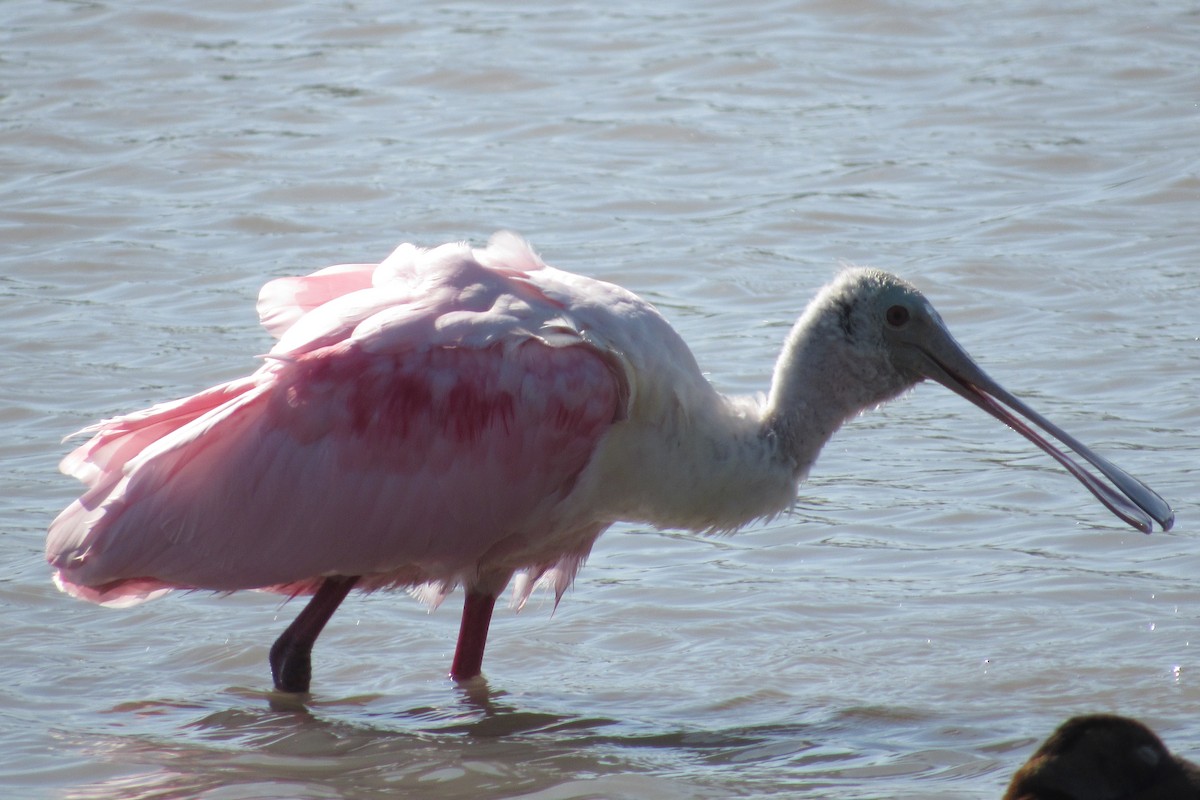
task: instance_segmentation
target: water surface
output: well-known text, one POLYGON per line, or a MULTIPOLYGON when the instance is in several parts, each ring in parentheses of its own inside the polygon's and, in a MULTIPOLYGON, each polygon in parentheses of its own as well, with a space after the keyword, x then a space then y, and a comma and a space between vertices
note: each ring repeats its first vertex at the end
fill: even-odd
POLYGON ((0 783, 9 797, 162 798, 492 797, 497 798, 994 798, 1036 743, 1069 714, 1107 710, 1145 718, 1178 753, 1200 755, 1195 637, 1200 619, 1200 550, 1196 547, 1200 261, 1200 16, 1194 4, 854 2, 496 3, 88 3, 11 0, 0 7, 0 386, 0 533, 5 655, 0 661, 0 783), (936 385, 852 422, 826 449, 792 514, 725 539, 618 526, 605 535, 565 601, 497 615, 483 685, 464 690, 444 679, 457 625, 456 598, 431 616, 403 594, 351 598, 320 641, 312 703, 291 703, 267 693, 266 648, 299 607, 265 595, 176 595, 126 611, 95 608, 57 593, 42 558, 45 526, 79 489, 56 471, 63 435, 96 420, 247 373, 268 345, 252 306, 262 282, 337 262, 379 260, 399 242, 483 241, 502 227, 523 232, 551 264, 622 283, 660 305, 722 391, 764 391, 780 340, 812 292, 848 261, 894 269, 925 289, 959 338, 998 380, 1157 489, 1178 507, 1178 528, 1146 537, 1123 527, 1029 444, 936 385))

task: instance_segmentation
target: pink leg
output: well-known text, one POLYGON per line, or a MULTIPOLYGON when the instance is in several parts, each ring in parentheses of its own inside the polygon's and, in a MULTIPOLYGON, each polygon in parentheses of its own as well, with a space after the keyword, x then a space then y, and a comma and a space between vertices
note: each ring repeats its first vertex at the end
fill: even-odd
POLYGON ((317 638, 337 608, 358 580, 358 576, 339 576, 326 578, 303 610, 272 646, 269 656, 275 688, 285 692, 308 692, 311 680, 311 651, 317 638))
POLYGON ((468 589, 466 596, 457 645, 450 673, 450 677, 457 681, 466 681, 481 674, 481 667, 490 621, 496 600, 496 595, 468 589))

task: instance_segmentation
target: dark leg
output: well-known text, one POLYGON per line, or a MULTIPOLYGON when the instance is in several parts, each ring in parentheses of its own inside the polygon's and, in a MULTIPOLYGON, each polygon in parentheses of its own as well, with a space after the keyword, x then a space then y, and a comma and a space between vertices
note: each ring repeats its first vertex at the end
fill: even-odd
POLYGON ((455 681, 465 681, 480 675, 488 630, 496 599, 495 595, 468 589, 466 596, 458 640, 450 674, 455 681))
POLYGON ((308 692, 311 679, 311 652, 316 639, 337 608, 358 580, 358 576, 326 578, 308 604, 274 643, 268 656, 276 689, 287 692, 308 692))

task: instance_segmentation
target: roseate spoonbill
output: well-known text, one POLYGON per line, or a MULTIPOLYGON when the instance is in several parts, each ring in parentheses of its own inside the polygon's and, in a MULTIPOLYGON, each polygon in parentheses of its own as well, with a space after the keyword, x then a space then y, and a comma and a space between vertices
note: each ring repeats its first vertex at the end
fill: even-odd
POLYGON ((404 243, 379 265, 350 264, 266 283, 257 304, 263 325, 280 339, 257 372, 188 397, 92 425, 92 438, 65 457, 60 468, 85 482, 88 490, 52 522, 46 548, 58 585, 69 594, 106 605, 127 605, 179 588, 227 591, 250 588, 313 597, 269 652, 275 686, 284 691, 308 691, 312 645, 349 590, 407 587, 433 606, 458 585, 467 594, 450 675, 460 680, 478 676, 495 599, 511 579, 517 608, 540 581, 562 596, 600 533, 618 519, 699 531, 729 531, 787 509, 823 445, 847 419, 931 377, 1022 433, 1064 466, 1119 518, 1144 531, 1172 525, 1173 511, 1158 495, 1045 420, 987 377, 954 340, 933 308, 911 285, 876 269, 848 269, 816 296, 788 336, 766 400, 723 397, 707 382, 684 342, 653 307, 622 288, 549 267, 516 235, 500 233, 482 250, 454 243, 427 250, 404 243), (1037 424, 1095 467, 1108 482, 1090 473, 1032 429, 1037 424))
POLYGON ((1170 752, 1154 732, 1137 720, 1109 714, 1093 714, 1071 718, 1060 726, 1013 776, 1003 800, 1200 800, 1200 767, 1170 752))

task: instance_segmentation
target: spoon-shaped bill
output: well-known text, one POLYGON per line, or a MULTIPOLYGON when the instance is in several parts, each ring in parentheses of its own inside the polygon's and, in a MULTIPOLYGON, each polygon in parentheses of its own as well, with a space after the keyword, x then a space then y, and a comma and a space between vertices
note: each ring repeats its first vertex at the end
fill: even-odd
POLYGON ((1165 532, 1174 524, 1174 512, 1160 496, 1143 483, 1081 443, 1007 391, 983 372, 944 327, 938 326, 940 335, 928 339, 918 348, 923 356, 921 370, 925 376, 940 383, 989 413, 1031 441, 1062 465, 1116 516, 1145 533, 1151 533, 1156 521, 1165 532), (1035 426, 1095 467, 1108 482, 1090 472, 1040 433, 1035 426))

